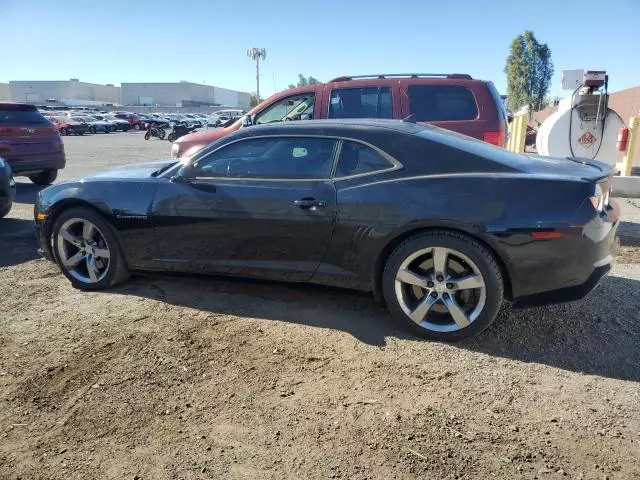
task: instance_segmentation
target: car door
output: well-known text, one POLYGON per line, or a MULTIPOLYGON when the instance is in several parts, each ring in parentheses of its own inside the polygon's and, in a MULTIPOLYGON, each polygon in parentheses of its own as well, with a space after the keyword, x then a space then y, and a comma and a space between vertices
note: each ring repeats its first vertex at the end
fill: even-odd
POLYGON ((297 281, 308 280, 316 270, 329 246, 335 222, 336 196, 331 178, 337 140, 331 138, 303 136, 295 137, 270 136, 243 139, 226 145, 199 159, 189 168, 194 174, 184 183, 166 181, 159 186, 151 211, 158 248, 164 264, 171 269, 209 273, 218 273, 297 281))

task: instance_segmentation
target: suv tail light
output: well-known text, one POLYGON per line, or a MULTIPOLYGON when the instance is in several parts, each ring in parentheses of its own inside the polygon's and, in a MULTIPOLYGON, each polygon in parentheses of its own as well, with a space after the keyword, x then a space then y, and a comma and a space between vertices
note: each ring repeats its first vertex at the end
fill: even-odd
POLYGON ((488 131, 484 132, 483 139, 485 142, 502 147, 504 147, 505 143, 505 131, 488 131))

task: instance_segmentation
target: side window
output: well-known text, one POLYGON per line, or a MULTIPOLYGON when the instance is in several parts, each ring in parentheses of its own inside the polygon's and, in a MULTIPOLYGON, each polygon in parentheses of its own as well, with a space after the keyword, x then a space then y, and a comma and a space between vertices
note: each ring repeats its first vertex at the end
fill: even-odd
POLYGON ((370 147, 359 143, 345 140, 342 146, 335 176, 337 178, 360 174, 373 172, 390 168, 394 166, 390 161, 377 151, 370 147))
POLYGON ((288 179, 325 179, 330 177, 333 164, 334 151, 337 141, 333 139, 309 137, 267 137, 237 141, 197 161, 195 166, 198 176, 210 177, 288 179))
POLYGON ((261 124, 285 121, 312 119, 315 103, 315 94, 311 92, 288 97, 281 100, 266 108, 256 115, 255 124, 261 124))
POLYGON ((362 88, 353 88, 332 90, 329 106, 328 118, 393 118, 391 94, 391 89, 388 87, 364 87, 362 88))
POLYGON ((410 85, 408 88, 408 94, 411 113, 416 115, 416 121, 449 121, 472 120, 477 118, 478 114, 478 110, 474 95, 468 88, 462 86, 448 85, 410 85))

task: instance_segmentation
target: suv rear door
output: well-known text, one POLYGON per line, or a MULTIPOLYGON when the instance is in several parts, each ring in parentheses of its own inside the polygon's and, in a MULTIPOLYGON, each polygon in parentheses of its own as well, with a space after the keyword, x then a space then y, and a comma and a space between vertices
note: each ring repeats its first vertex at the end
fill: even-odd
POLYGON ((321 118, 376 118, 399 119, 403 118, 400 100, 399 81, 395 79, 385 78, 377 78, 369 80, 353 80, 328 83, 324 85, 320 107, 321 118))
POLYGON ((495 99, 484 81, 465 79, 449 79, 406 78, 400 80, 400 94, 403 116, 414 114, 418 122, 431 124, 496 144, 502 144, 504 140, 504 118, 501 118, 501 105, 496 105, 495 99))

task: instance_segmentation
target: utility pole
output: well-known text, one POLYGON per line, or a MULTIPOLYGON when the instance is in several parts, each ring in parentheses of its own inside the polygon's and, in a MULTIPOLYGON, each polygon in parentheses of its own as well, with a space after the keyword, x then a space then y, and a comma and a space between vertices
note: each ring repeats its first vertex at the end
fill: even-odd
POLYGON ((266 57, 266 49, 262 48, 254 48, 256 47, 247 49, 247 56, 251 58, 256 61, 256 94, 258 103, 260 103, 260 89, 259 72, 260 58, 265 61, 266 57))

